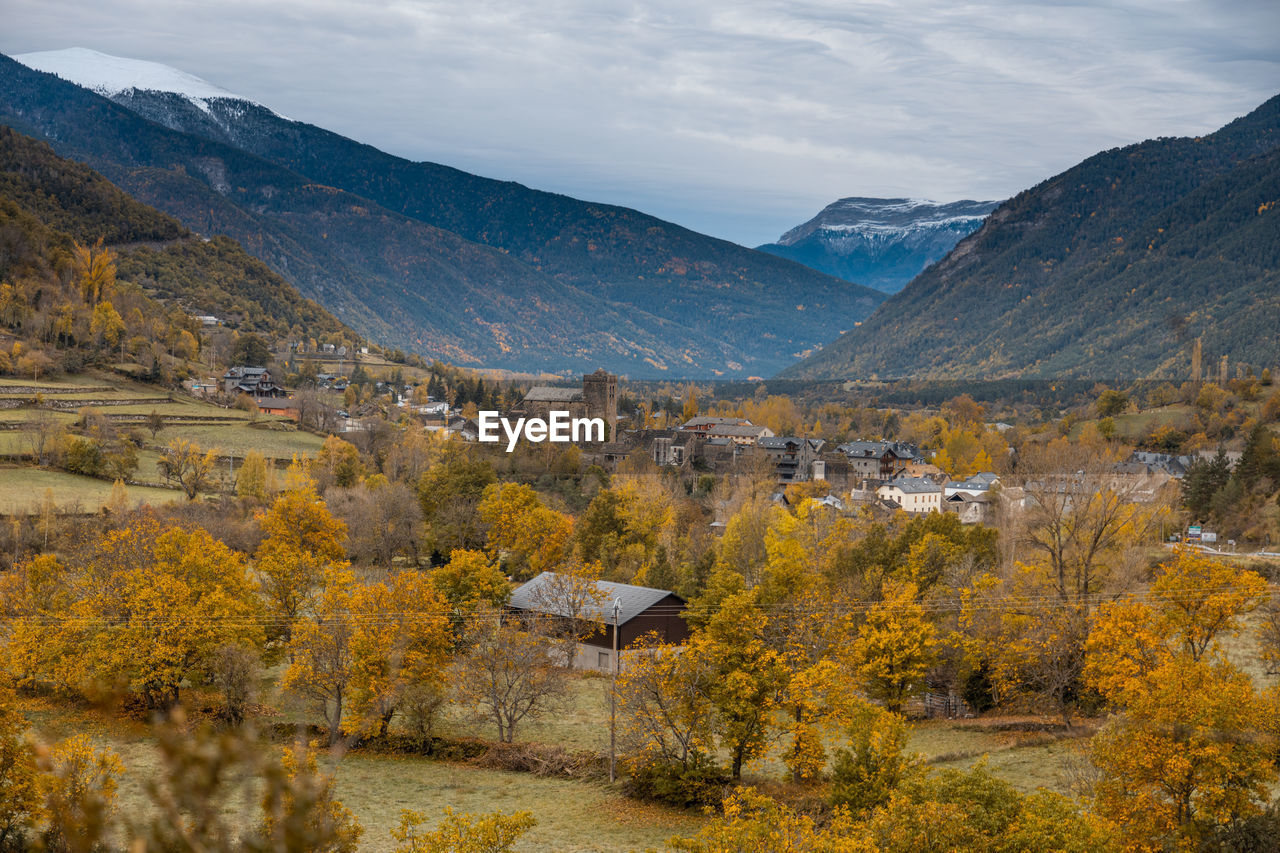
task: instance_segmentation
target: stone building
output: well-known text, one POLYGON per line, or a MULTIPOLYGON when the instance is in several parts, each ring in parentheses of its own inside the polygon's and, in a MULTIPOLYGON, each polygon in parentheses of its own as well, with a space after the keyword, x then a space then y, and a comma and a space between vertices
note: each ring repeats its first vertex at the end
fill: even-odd
POLYGON ((548 418, 551 411, 567 411, 571 417, 602 418, 608 426, 607 437, 611 439, 616 435, 617 421, 617 376, 598 368, 594 373, 582 376, 582 389, 547 386, 535 386, 528 391, 520 403, 510 414, 517 417, 537 418, 548 418))

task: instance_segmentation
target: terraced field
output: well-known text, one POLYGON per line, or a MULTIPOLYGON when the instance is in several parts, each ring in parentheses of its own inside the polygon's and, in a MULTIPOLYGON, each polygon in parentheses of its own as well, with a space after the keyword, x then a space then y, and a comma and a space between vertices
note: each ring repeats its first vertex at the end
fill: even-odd
POLYGON ((131 502, 157 503, 182 497, 176 490, 151 487, 165 485, 157 466, 163 448, 175 438, 184 438, 208 449, 216 449, 221 460, 218 471, 221 487, 226 486, 246 454, 254 450, 284 466, 295 456, 313 455, 323 444, 323 438, 297 429, 293 422, 273 416, 256 415, 109 374, 35 381, 0 379, 0 514, 33 512, 45 499, 46 490, 51 490, 55 504, 61 511, 96 512, 109 495, 113 483, 59 471, 31 467, 28 424, 38 418, 52 421, 65 430, 73 430, 87 408, 139 440, 138 466, 129 486, 131 502), (152 414, 163 417, 163 425, 153 434, 149 426, 152 414))

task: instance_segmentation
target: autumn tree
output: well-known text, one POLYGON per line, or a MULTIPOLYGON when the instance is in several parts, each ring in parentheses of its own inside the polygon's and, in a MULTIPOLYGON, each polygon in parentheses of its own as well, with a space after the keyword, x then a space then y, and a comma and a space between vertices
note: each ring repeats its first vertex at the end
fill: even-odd
POLYGON ((1094 791, 1096 811, 1116 821, 1132 847, 1184 847, 1261 812, 1277 777, 1274 736, 1279 729, 1275 704, 1257 693, 1250 678, 1228 661, 1219 639, 1238 630, 1243 616, 1258 606, 1266 594, 1265 582, 1254 573, 1182 548, 1157 574, 1147 602, 1132 596, 1100 608, 1088 641, 1085 677, 1121 711, 1093 741, 1093 762, 1102 773, 1094 791))
POLYGON ((160 472, 166 480, 177 485, 186 495, 189 500, 194 500, 201 491, 208 490, 212 484, 217 458, 217 449, 211 449, 206 452, 197 443, 181 438, 174 438, 162 453, 157 465, 160 472))
POLYGON ((99 239, 96 243, 86 247, 77 243, 73 246, 73 265, 84 302, 88 305, 93 306, 110 295, 115 283, 117 270, 115 263, 116 254, 110 249, 103 246, 103 240, 99 239))
POLYGON ((19 849, 43 813, 35 751, 23 736, 26 724, 21 715, 11 708, 4 693, 0 691, 0 850, 19 849))
POLYGON ((78 687, 90 696, 105 690, 125 689, 142 697, 150 707, 171 708, 177 703, 182 683, 198 683, 209 678, 217 649, 229 644, 257 650, 263 642, 258 603, 242 557, 202 529, 162 528, 137 563, 131 538, 149 535, 145 527, 130 526, 110 533, 100 542, 86 578, 88 595, 70 607, 70 620, 89 626, 77 655, 78 687))
POLYGON ((269 509, 257 516, 263 537, 255 556, 255 568, 268 611, 274 617, 271 627, 271 639, 287 642, 293 625, 310 604, 326 573, 340 571, 346 567, 344 543, 347 533, 345 524, 333 516, 315 492, 309 480, 304 477, 278 496, 269 509))
POLYGON ((110 750, 95 750, 87 735, 79 733, 50 748, 40 750, 41 783, 45 824, 40 839, 41 848, 49 850, 91 851, 103 848, 108 838, 117 805, 118 778, 125 769, 118 756, 110 750))
POLYGON ((493 561, 482 551, 455 550, 451 552, 449 562, 430 571, 428 576, 432 584, 445 600, 455 633, 460 637, 471 619, 480 611, 494 611, 505 606, 511 594, 511 584, 493 561))
POLYGON ((268 498, 267 477, 268 464, 264 456, 259 451, 249 451, 246 455, 236 477, 236 493, 239 497, 262 502, 268 498))
POLYGON ((1120 547, 1143 533, 1147 520, 1131 500, 1136 481, 1116 478, 1113 466, 1121 460, 1120 450, 1069 441, 1063 437, 1044 445, 1024 446, 1018 468, 1028 501, 1025 522, 1020 541, 1027 548, 1041 556, 1050 571, 1059 599, 1082 601, 1101 590, 1106 576, 1108 558, 1120 547))
POLYGON ((1146 600, 1132 595, 1101 606, 1087 639, 1085 677, 1112 702, 1124 706, 1133 695, 1145 692, 1152 673, 1180 656, 1197 663, 1221 654, 1219 639, 1240 630, 1242 617, 1256 609, 1266 598, 1266 583, 1259 575, 1184 547, 1159 568, 1146 600))
POLYGON ((237 336, 236 341, 229 360, 234 365, 258 367, 265 367, 270 364, 272 357, 271 350, 261 336, 251 332, 247 332, 237 336))
POLYGON ((262 818, 256 832, 260 839, 255 846, 265 850, 285 850, 304 849, 318 853, 356 853, 363 830, 354 813, 336 798, 333 776, 319 772, 315 753, 298 744, 281 752, 282 783, 264 786, 261 810, 262 818))
POLYGON ((763 500, 747 501, 727 520, 717 557, 717 567, 733 571, 745 578, 749 585, 756 583, 761 576, 768 557, 765 540, 766 533, 776 514, 782 511, 763 500))
POLYGON ((1091 755, 1102 776, 1095 785, 1094 806, 1099 814, 1116 822, 1133 849, 1179 848, 1205 836, 1210 830, 1260 813, 1277 778, 1273 741, 1266 730, 1274 730, 1274 708, 1260 700, 1248 676, 1223 661, 1192 660, 1184 651, 1149 673, 1139 689, 1126 690, 1127 710, 1093 738, 1091 755))
POLYGON ((686 654, 698 656, 705 660, 712 674, 708 695, 715 712, 715 729, 719 742, 729 755, 731 776, 740 779, 744 766, 761 755, 766 745, 770 722, 785 680, 786 671, 779 653, 768 644, 766 634, 768 616, 755 600, 755 592, 748 590, 726 598, 704 628, 695 633, 686 646, 686 654))
POLYGON ((427 469, 418 482, 418 494, 431 545, 443 555, 455 550, 473 550, 481 548, 486 544, 484 523, 475 511, 487 487, 496 482, 496 475, 489 462, 462 449, 446 448, 441 460, 427 469))
POLYGON ((501 622, 495 614, 480 614, 474 620, 465 643, 468 651, 455 665, 455 688, 462 700, 480 708, 495 725, 499 742, 512 742, 517 727, 523 720, 537 718, 557 706, 566 686, 564 670, 554 665, 549 656, 546 639, 515 624, 501 622))
POLYGON ((92 313, 90 327, 90 333, 98 346, 113 348, 120 342, 126 330, 125 323, 116 309, 109 301, 102 301, 95 306, 92 313))
POLYGON ((46 465, 51 463, 60 444, 64 428, 63 423, 50 410, 39 407, 30 411, 22 424, 22 429, 32 458, 37 465, 46 465))
POLYGON ((598 564, 584 564, 575 560, 552 572, 545 572, 537 577, 529 597, 529 609, 542 615, 535 627, 552 639, 556 661, 573 670, 576 660, 578 644, 601 631, 603 626, 611 617, 611 604, 605 591, 598 583, 600 568, 598 564))
POLYGON ((354 445, 336 436, 331 435, 325 439, 324 443, 308 466, 308 470, 316 484, 317 491, 323 495, 330 486, 349 487, 354 486, 366 472, 358 450, 354 445))
POLYGON ((831 801, 834 806, 847 808, 856 816, 866 816, 886 803, 908 775, 920 767, 920 758, 904 753, 909 732, 905 721, 898 715, 863 702, 851 716, 846 745, 837 749, 832 775, 831 801))
POLYGON ((488 549, 491 555, 509 565, 513 574, 527 576, 554 569, 568 557, 572 547, 573 518, 545 506, 531 486, 513 483, 487 485, 476 509, 477 516, 488 526, 488 549))
POLYGON ((353 641, 359 617, 353 607, 354 579, 348 571, 330 570, 323 581, 323 586, 310 613, 295 624, 288 645, 290 664, 281 683, 284 688, 311 701, 323 718, 328 730, 328 743, 332 747, 337 745, 341 737, 343 720, 355 673, 353 641))
POLYGON ((982 672, 988 680, 993 700, 1006 705, 1019 701, 1051 708, 1059 713, 1068 727, 1072 724, 1072 709, 1081 691, 1081 675, 1086 662, 1085 643, 1089 618, 1085 604, 1059 600, 1052 579, 1042 566, 1016 563, 1003 581, 986 572, 975 577, 962 589, 957 635, 969 673, 982 672))
POLYGON ((351 598, 356 620, 351 638, 353 671, 350 715, 359 731, 374 731, 385 737, 393 717, 407 701, 417 696, 439 696, 444 688, 446 666, 452 642, 443 599, 426 576, 415 572, 403 572, 387 582, 376 582, 360 587, 351 598))
POLYGON ((618 676, 617 689, 623 762, 634 777, 653 771, 679 776, 715 765, 713 706, 709 698, 714 676, 707 660, 660 641, 656 635, 650 633, 633 644, 627 667, 618 676))
POLYGON ((924 689, 924 676, 933 658, 936 630, 926 617, 923 608, 916 599, 916 586, 910 583, 887 582, 883 591, 883 600, 872 606, 853 646, 852 655, 860 681, 870 696, 881 700, 891 712, 900 712, 906 700, 924 689))
POLYGON ((349 533, 348 548, 351 558, 357 562, 391 567, 399 556, 416 562, 419 551, 419 538, 422 519, 420 508, 411 489, 402 483, 390 483, 383 475, 374 475, 351 489, 332 489, 326 493, 326 502, 334 513, 346 523, 349 533))

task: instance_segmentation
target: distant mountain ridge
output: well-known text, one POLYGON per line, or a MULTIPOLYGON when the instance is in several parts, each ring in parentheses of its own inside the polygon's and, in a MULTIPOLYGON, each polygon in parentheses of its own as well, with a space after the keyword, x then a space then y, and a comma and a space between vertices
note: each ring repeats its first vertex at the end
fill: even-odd
POLYGON ((796 261, 817 270, 889 293, 897 292, 916 275, 944 256, 964 237, 976 230, 999 202, 965 200, 945 203, 903 198, 886 199, 851 197, 833 202, 808 221, 783 234, 776 243, 759 246, 758 250, 796 261))
POLYGON ((1212 134, 1194 138, 1162 138, 1102 152, 1000 205, 978 230, 886 302, 873 316, 820 352, 783 372, 793 378, 907 377, 938 378, 1070 377, 1108 379, 1147 377, 1181 380, 1187 376, 1193 339, 1201 338, 1207 366, 1225 355, 1231 364, 1276 368, 1280 361, 1280 98, 1276 97, 1212 134))
POLYGON ((413 163, 315 127, 286 119, 249 100, 190 91, 166 92, 131 86, 117 75, 106 84, 84 71, 86 56, 77 53, 70 70, 112 97, 94 105, 88 92, 10 61, 0 60, 0 120, 45 137, 62 152, 84 160, 130 191, 205 234, 223 230, 369 337, 463 364, 542 370, 582 370, 601 366, 638 376, 698 377, 768 375, 833 338, 872 311, 883 296, 788 261, 694 232, 626 208, 589 203, 428 163, 413 163))

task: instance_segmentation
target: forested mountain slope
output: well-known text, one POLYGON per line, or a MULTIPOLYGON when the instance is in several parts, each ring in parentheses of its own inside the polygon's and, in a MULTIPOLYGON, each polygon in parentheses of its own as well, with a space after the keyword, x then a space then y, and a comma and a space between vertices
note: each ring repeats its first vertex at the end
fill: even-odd
MULTIPOLYGON (((121 284, 132 283, 170 308, 216 315, 243 330, 312 337, 336 334, 355 340, 356 334, 227 237, 204 240, 192 234, 175 219, 137 201, 85 165, 58 156, 47 144, 0 126, 0 280, 14 280, 19 290, 32 283, 20 281, 33 270, 45 270, 48 274, 69 275, 76 242, 87 247, 100 241, 115 253, 116 279, 121 284)), ((36 309, 40 300, 23 299, 36 309)))
POLYGON ((1062 376, 1095 377, 1186 376, 1193 339, 1202 338, 1207 363, 1225 354, 1232 361, 1274 367, 1280 360, 1280 141, 1279 96, 1208 137, 1164 138, 1103 152, 1000 205, 982 227, 882 306, 870 319, 821 352, 786 371, 786 375, 806 378, 931 376, 938 377, 1062 376))
POLYGON ((65 154, 86 160, 132 193, 172 214, 200 233, 227 232, 313 297, 369 336, 455 362, 527 369, 607 368, 647 376, 742 376, 771 373, 871 313, 881 295, 760 252, 692 232, 625 208, 593 204, 432 164, 409 162, 313 126, 289 121, 248 100, 205 97, 198 106, 180 93, 131 90, 114 94, 115 102, 5 59, 0 62, 0 120, 43 134, 65 154))

